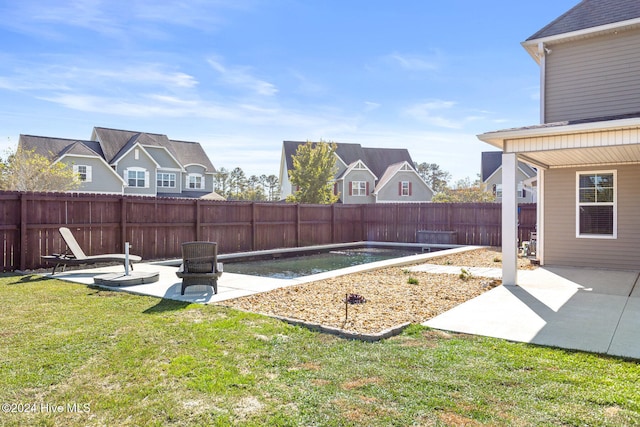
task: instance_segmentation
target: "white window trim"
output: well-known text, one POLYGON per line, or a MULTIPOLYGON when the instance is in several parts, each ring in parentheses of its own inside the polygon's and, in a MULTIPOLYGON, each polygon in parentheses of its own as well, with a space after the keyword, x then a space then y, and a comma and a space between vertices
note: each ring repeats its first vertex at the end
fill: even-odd
POLYGON ((412 194, 410 194, 410 190, 411 184, 410 186, 410 181, 401 181, 401 197, 408 197, 412 194), (406 194, 405 192, 406 189, 406 194), (405 186, 406 184, 406 188, 405 186))
POLYGON ((160 171, 156 173, 156 184, 158 188, 176 188, 177 182, 177 174, 174 172, 162 172, 160 171), (158 180, 159 181, 165 181, 162 179, 158 179, 160 174, 161 175, 168 175, 170 176, 168 181, 170 182, 173 181, 173 185, 165 186, 161 185, 157 185, 158 180))
POLYGON ((352 181, 351 195, 355 197, 360 197, 367 196, 367 191, 366 189, 367 185, 366 181, 352 181), (360 185, 362 185, 362 188, 360 188, 360 185))
POLYGON ((576 171, 576 186, 575 190, 576 194, 576 213, 575 217, 576 225, 576 238, 593 239, 608 239, 610 240, 617 239, 617 206, 618 202, 617 191, 618 183, 617 174, 617 170, 589 170, 585 171, 576 171), (595 174, 612 174, 614 179, 613 190, 613 204, 605 203, 580 203, 580 184, 579 180, 581 175, 592 175, 595 174), (593 234, 580 234, 580 207, 583 205, 587 206, 602 205, 613 205, 613 232, 611 235, 593 234))
POLYGON ((84 167, 85 169, 85 175, 86 179, 84 180, 80 179, 81 182, 92 182, 92 167, 88 165, 73 165, 73 172, 79 175, 80 175, 80 167, 84 167))
POLYGON ((125 169, 123 175, 127 187, 132 188, 150 188, 150 182, 149 171, 143 168, 137 167, 132 167, 125 169), (130 171, 133 172, 144 172, 144 185, 142 186, 130 186, 129 183, 129 177, 128 175, 130 171))
POLYGON ((186 190, 196 191, 199 190, 204 190, 205 188, 205 179, 204 175, 197 173, 188 173, 186 179, 186 190), (199 177, 200 179, 200 187, 191 187, 190 184, 191 177, 199 177))

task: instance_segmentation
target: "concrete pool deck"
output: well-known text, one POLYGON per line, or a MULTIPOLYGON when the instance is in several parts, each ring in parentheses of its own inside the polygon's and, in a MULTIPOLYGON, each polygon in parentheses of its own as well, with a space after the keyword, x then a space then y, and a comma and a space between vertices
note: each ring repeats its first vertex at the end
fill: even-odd
MULTIPOLYGON (((422 324, 436 329, 499 338, 512 341, 640 359, 640 284, 640 271, 624 271, 561 267, 541 267, 534 270, 518 270, 518 286, 498 286, 422 324)), ((175 275, 177 267, 154 263, 135 264, 135 272, 159 272, 158 282, 129 286, 100 286, 101 288, 194 303, 214 303, 280 288, 385 267, 423 263, 410 269, 439 273, 459 274, 461 267, 428 264, 430 258, 475 249, 479 247, 463 247, 443 251, 371 263, 294 279, 277 279, 229 273, 224 273, 218 282, 218 294, 214 295, 210 286, 194 286, 187 288, 185 295, 180 295, 181 280, 175 275)), ((119 265, 81 270, 73 270, 44 276, 93 286, 95 276, 123 271, 123 267, 119 265)), ((501 269, 467 268, 474 276, 501 278, 501 269)))
POLYGON ((214 303, 290 286, 361 272, 382 268, 407 265, 423 262, 435 257, 477 249, 479 246, 465 246, 406 257, 374 262, 302 277, 290 279, 277 279, 224 272, 218 281, 218 294, 213 294, 212 288, 208 286, 190 286, 185 291, 185 295, 180 294, 182 280, 175 275, 181 261, 177 260, 134 264, 134 273, 158 273, 158 282, 127 286, 110 286, 94 284, 95 278, 107 274, 122 273, 124 268, 120 265, 58 272, 54 275, 47 274, 43 276, 51 278, 100 287, 107 289, 181 301, 199 303, 214 303))

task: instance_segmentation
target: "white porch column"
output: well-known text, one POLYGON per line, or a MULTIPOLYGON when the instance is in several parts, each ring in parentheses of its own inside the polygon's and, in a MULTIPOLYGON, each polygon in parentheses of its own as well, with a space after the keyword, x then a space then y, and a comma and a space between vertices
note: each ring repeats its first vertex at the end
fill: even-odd
POLYGON ((502 270, 502 277, 503 285, 517 285, 517 254, 518 250, 517 231, 518 225, 517 202, 517 185, 516 181, 517 173, 517 155, 514 153, 503 153, 502 158, 502 261, 503 265, 502 270))
POLYGON ((544 221, 545 197, 545 170, 539 167, 537 174, 538 186, 537 209, 537 228, 536 257, 540 263, 540 265, 544 265, 544 237, 545 225, 544 221))

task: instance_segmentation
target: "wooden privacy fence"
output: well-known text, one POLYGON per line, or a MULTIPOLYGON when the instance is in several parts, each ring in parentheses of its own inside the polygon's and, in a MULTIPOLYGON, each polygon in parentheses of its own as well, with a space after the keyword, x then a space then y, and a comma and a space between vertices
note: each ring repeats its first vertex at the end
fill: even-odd
MULTIPOLYGON (((43 267, 40 256, 65 251, 65 246, 57 230, 61 226, 69 227, 87 255, 124 251, 124 242, 130 242, 131 252, 149 260, 180 258, 181 243, 198 240, 218 242, 219 252, 224 253, 358 241, 415 242, 419 230, 457 231, 457 244, 501 246, 501 205, 494 203, 453 204, 427 203, 346 205, 311 205, 247 202, 226 202, 185 199, 67 193, 34 193, 0 192, 0 229, 3 248, 3 271, 24 270, 43 267)), ((520 239, 528 241, 530 232, 535 230, 535 204, 520 205, 520 239)))

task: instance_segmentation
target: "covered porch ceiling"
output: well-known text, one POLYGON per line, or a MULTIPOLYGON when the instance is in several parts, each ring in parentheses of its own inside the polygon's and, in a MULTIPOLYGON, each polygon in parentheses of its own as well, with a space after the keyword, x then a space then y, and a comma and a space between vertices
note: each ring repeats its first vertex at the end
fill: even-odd
POLYGON ((599 166, 619 164, 640 164, 640 144, 635 144, 631 145, 624 145, 597 147, 557 149, 542 151, 534 151, 523 153, 518 155, 519 159, 534 166, 546 169, 588 166, 599 166))
POLYGON ((588 166, 602 166, 618 164, 640 164, 640 118, 636 117, 630 119, 608 120, 573 124, 565 122, 492 132, 478 135, 479 139, 500 149, 505 153, 516 153, 520 160, 539 168, 546 169, 588 166))

